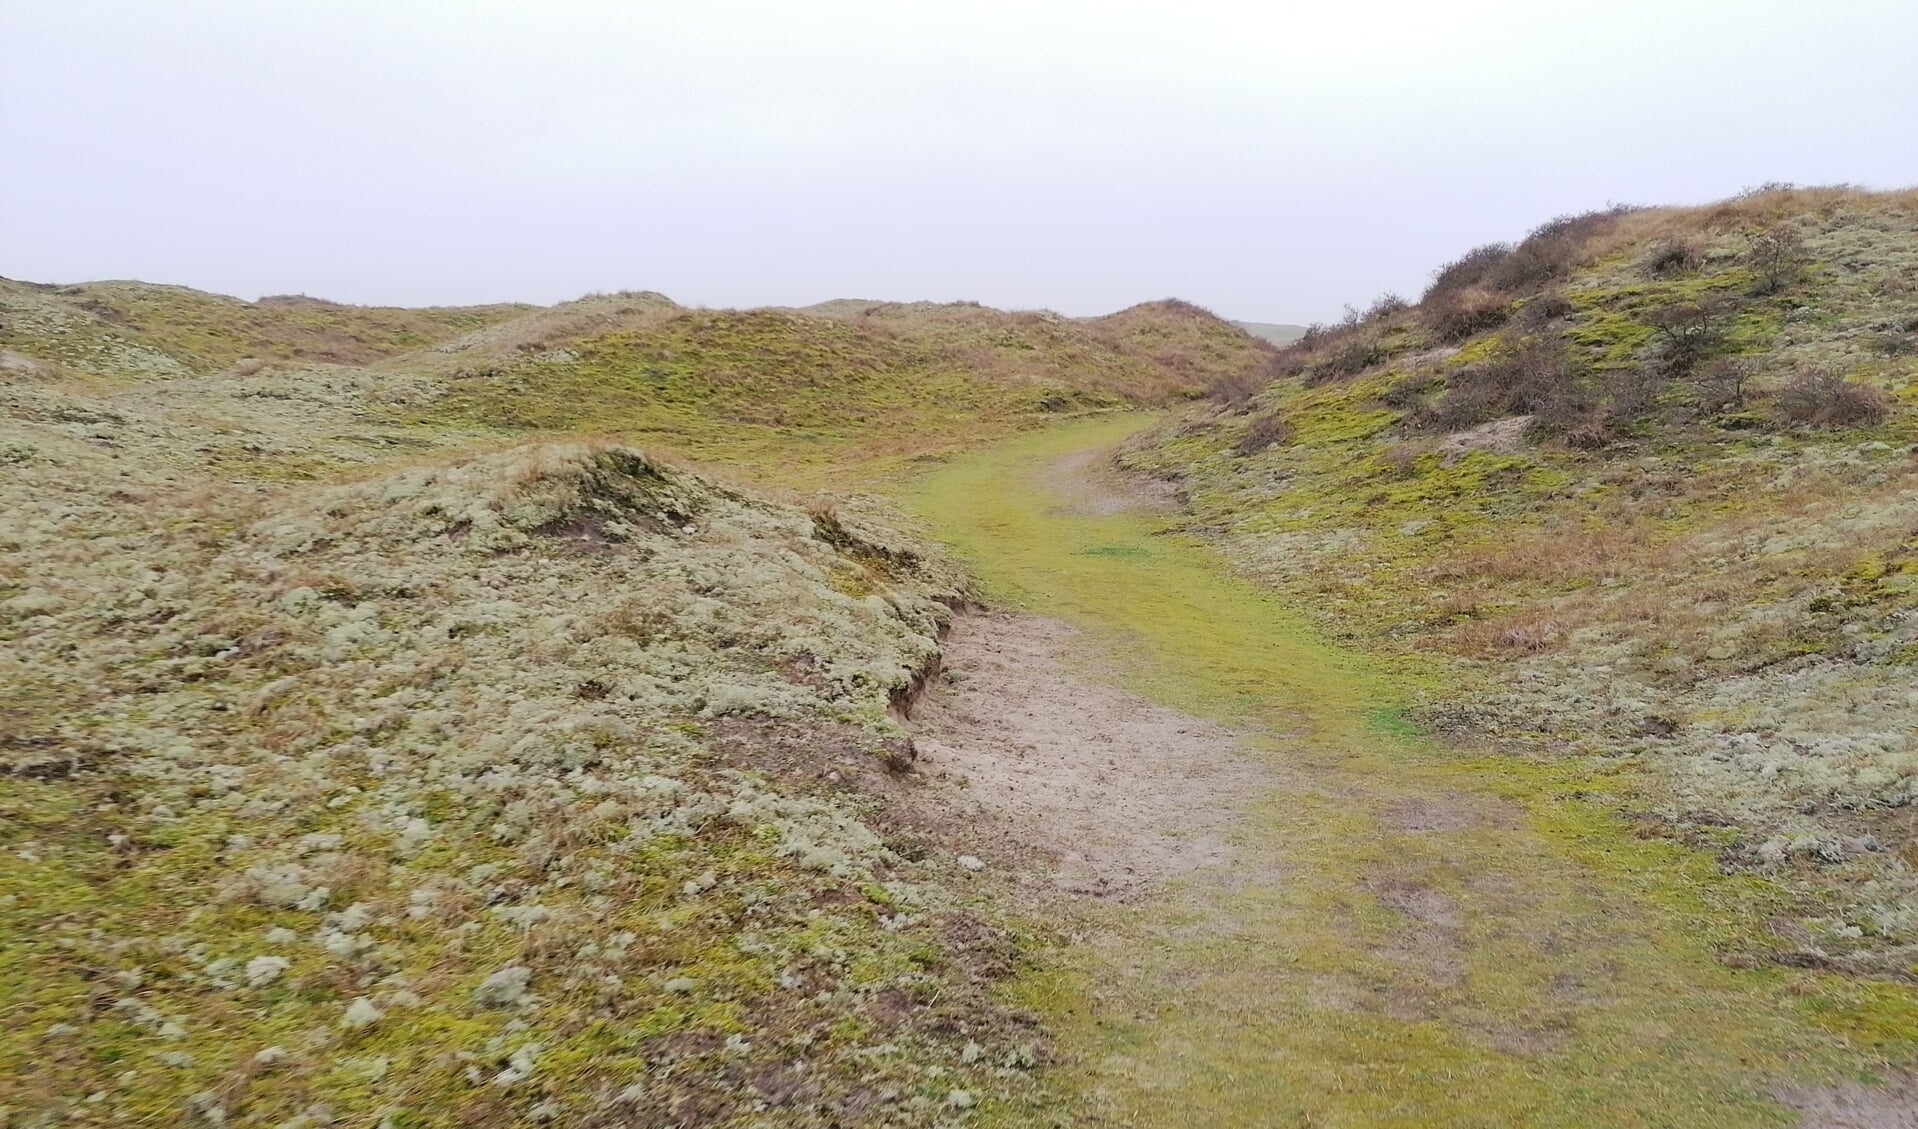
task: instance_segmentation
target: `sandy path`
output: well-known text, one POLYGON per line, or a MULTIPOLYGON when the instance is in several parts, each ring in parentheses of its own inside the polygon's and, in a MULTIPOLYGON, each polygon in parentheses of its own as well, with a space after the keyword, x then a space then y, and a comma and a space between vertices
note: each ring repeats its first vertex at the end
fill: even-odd
POLYGON ((1228 835, 1236 801, 1261 785, 1264 772, 1237 751, 1237 739, 1228 730, 1117 689, 1076 677, 1064 663, 1078 632, 1057 620, 1003 613, 981 613, 962 618, 947 641, 945 684, 921 701, 914 712, 920 771, 950 780, 1003 830, 1038 852, 1055 885, 1068 891, 1111 897, 1135 896, 1157 880, 1224 863, 1233 854, 1228 835))

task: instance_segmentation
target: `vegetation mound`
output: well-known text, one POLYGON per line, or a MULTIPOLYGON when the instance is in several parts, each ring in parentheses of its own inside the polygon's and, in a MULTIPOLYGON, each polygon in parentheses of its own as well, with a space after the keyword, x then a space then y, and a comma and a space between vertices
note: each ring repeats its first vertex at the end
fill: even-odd
POLYGON ((7 513, 33 514, 35 495, 60 494, 64 515, 8 528, 0 617, 5 646, 4 961, 14 1024, 1 1046, 8 1104, 108 1124, 174 1119, 184 1107, 207 1119, 563 1119, 572 1124, 720 1120, 750 1108, 786 1108, 795 1123, 931 1119, 956 1089, 1004 1087, 990 1072, 1033 1061, 1029 1037, 978 994, 1006 960, 1004 935, 965 913, 937 881, 953 867, 877 798, 911 752, 887 711, 931 665, 959 583, 885 528, 763 502, 616 446, 533 446, 266 495, 138 496, 49 458, 7 479, 7 513))

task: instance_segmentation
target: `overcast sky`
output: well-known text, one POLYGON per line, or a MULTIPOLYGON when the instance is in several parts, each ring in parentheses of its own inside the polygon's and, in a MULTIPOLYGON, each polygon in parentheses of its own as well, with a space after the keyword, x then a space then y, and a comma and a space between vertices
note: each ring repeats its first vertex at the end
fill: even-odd
POLYGON ((1918 0, 1641 0, 1406 3, 856 2, 361 0, 0 0, 0 275, 48 282, 135 276, 242 295, 300 292, 358 303, 549 302, 600 289, 656 289, 690 305, 803 304, 838 296, 977 301, 1089 315, 1172 294, 1243 319, 1308 322, 1390 289, 1415 294, 1436 264, 1475 243, 1514 237, 1551 215, 1618 202, 1699 202, 1770 180, 1897 187, 1918 183, 1918 0))

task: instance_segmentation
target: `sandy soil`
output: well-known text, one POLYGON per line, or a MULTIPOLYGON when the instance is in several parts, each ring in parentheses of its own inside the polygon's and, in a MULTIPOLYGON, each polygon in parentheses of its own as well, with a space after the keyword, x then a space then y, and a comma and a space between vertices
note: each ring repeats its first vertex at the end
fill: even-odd
POLYGON ((1017 844, 1029 850, 1060 889, 1106 897, 1131 897, 1162 879, 1231 860, 1229 834, 1235 800, 1257 792, 1262 770, 1235 752, 1235 735, 1213 724, 1073 675, 1063 661, 1077 632, 1057 620, 993 612, 963 617, 947 641, 945 679, 914 709, 919 771, 937 780, 942 777, 1017 844))
POLYGON ((1826 1089, 1789 1091, 1780 1095, 1782 1103, 1804 1113, 1800 1129, 1918 1129, 1918 1079, 1908 1077, 1894 1080, 1882 1088, 1870 1088, 1854 1083, 1826 1089))

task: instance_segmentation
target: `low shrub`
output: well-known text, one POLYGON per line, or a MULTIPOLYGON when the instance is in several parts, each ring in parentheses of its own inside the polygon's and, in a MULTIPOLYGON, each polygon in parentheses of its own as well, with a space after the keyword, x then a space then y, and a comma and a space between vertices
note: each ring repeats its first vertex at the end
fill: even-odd
POLYGON ((1408 430, 1456 431, 1512 416, 1533 415, 1537 427, 1552 434, 1589 417, 1593 404, 1585 372, 1557 338, 1531 338, 1484 362, 1454 371, 1447 379, 1447 391, 1436 403, 1415 408, 1404 419, 1408 430))
POLYGON ((1299 338, 1276 350, 1267 366, 1270 378, 1295 377, 1303 374, 1317 352, 1336 336, 1336 332, 1319 323, 1308 325, 1299 338))
POLYGON ((1894 402, 1885 390, 1876 386, 1850 381, 1841 374, 1826 368, 1801 373, 1776 394, 1774 405, 1780 417, 1788 423, 1803 426, 1836 428, 1874 426, 1884 423, 1892 413, 1894 402))
POLYGON ((1381 463, 1392 476, 1401 479, 1414 477, 1417 473, 1417 465, 1422 452, 1419 447, 1408 444, 1396 444, 1383 452, 1379 457, 1381 463))
POLYGON ((1747 234, 1746 264, 1758 275, 1753 290, 1760 295, 1776 293, 1789 287, 1801 277, 1809 261, 1802 235, 1787 222, 1782 221, 1747 234))
POLYGON ((1433 374, 1421 371, 1393 385, 1379 396, 1379 402, 1388 407, 1403 411, 1411 409, 1422 403, 1437 384, 1433 374))
POLYGON ((1482 287, 1497 268, 1512 252, 1512 246, 1504 243, 1494 243, 1477 247, 1439 269, 1421 298, 1421 305, 1429 310, 1432 306, 1470 290, 1482 287))
POLYGON ((1245 457, 1255 455, 1277 444, 1289 441, 1295 429, 1292 424, 1276 413, 1268 413, 1254 418, 1233 449, 1236 456, 1245 457))
POLYGON ((1493 290, 1471 288, 1462 291, 1449 292, 1437 299, 1428 299, 1423 308, 1426 324, 1435 339, 1444 343, 1456 343, 1501 325, 1511 316, 1512 308, 1509 299, 1493 290))
POLYGON ((1918 335, 1907 330, 1906 332, 1885 332, 1874 335, 1866 342, 1869 348, 1883 356, 1897 356, 1918 354, 1918 335))
POLYGON ((1648 416, 1657 408, 1661 395, 1671 382, 1664 370, 1655 366, 1644 366, 1639 368, 1618 370, 1608 373, 1605 382, 1605 421, 1612 427, 1623 427, 1648 416))
POLYGON ((1654 246, 1645 263, 1645 271, 1653 277, 1666 278, 1692 273, 1703 263, 1703 255, 1697 245, 1686 239, 1673 237, 1654 246))
POLYGON ((1745 404, 1747 387, 1753 371, 1750 365, 1736 358, 1722 358, 1708 364, 1698 373, 1695 385, 1694 403, 1702 410, 1715 412, 1742 409, 1745 404))
POLYGON ((1263 374, 1242 371, 1226 373, 1218 377, 1208 386, 1207 397, 1229 408, 1242 409, 1251 402, 1264 387, 1270 378, 1271 373, 1263 374))
POLYGON ((1374 300, 1361 314, 1361 323, 1371 323, 1385 319, 1409 309, 1408 304, 1396 293, 1387 292, 1374 300))
POLYGON ((1355 376, 1388 359, 1389 353, 1380 342, 1369 336, 1359 336, 1335 346, 1308 366, 1305 371, 1306 383, 1317 384, 1355 376))
POLYGON ((1579 265, 1591 240, 1612 228, 1620 218, 1636 209, 1619 206, 1603 210, 1557 217, 1539 226, 1490 269, 1484 280, 1492 287, 1512 293, 1529 292, 1568 275, 1579 265))
POLYGON ((1726 338, 1726 322, 1731 311, 1724 301, 1707 299, 1698 302, 1678 303, 1655 309, 1645 315, 1644 320, 1652 329, 1657 350, 1657 361, 1667 375, 1680 376, 1687 374, 1709 355, 1723 346, 1726 338))

